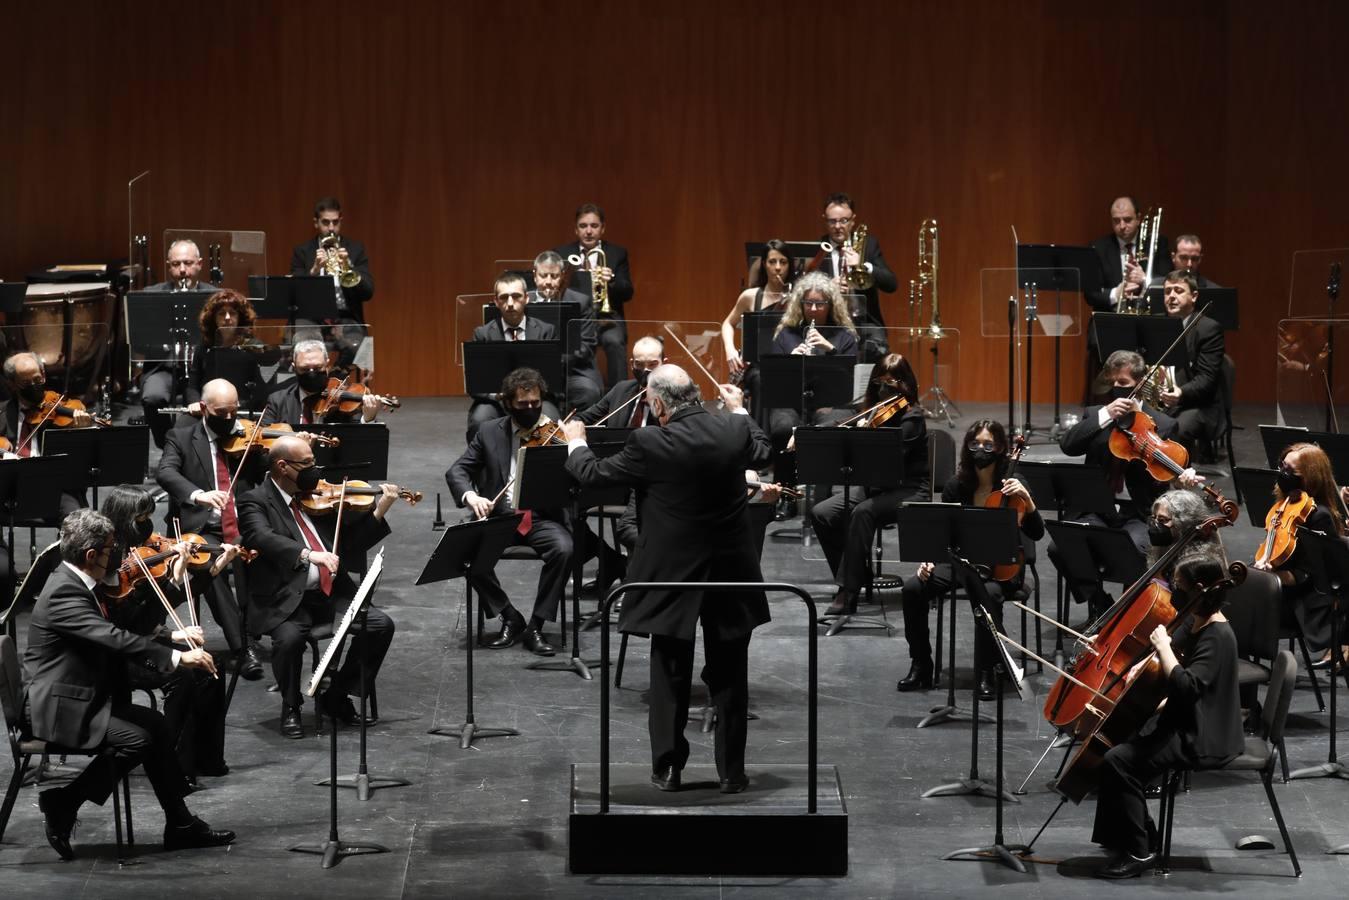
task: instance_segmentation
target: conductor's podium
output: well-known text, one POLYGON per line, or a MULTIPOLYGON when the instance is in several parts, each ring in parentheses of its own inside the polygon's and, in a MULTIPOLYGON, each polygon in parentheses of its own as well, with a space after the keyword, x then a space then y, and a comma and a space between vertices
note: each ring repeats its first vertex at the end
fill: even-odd
POLYGON ((752 766, 749 787, 743 794, 721 795, 715 767, 692 765, 684 769, 680 792, 662 792, 651 785, 649 765, 611 765, 609 811, 601 813, 599 765, 572 765, 568 860, 571 874, 617 874, 834 877, 846 875, 848 852, 847 814, 836 767, 817 765, 816 812, 808 812, 808 770, 806 765, 752 766))

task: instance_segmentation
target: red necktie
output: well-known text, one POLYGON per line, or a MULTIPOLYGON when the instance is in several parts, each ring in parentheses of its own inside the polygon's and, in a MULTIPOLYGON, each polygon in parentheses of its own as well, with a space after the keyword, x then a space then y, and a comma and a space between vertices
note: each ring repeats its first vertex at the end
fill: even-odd
MULTIPOLYGON (((293 498, 291 502, 291 508, 293 516, 311 553, 325 551, 317 536, 307 524, 301 512, 301 506, 298 498, 293 498)), ((313 563, 318 567, 320 587, 325 596, 330 596, 332 591, 332 573, 324 566, 313 563)))
POLYGON ((230 473, 223 449, 217 446, 216 461, 216 467, 217 489, 227 494, 227 501, 225 507, 221 511, 222 536, 225 542, 238 545, 240 533, 238 528, 236 511, 232 495, 230 491, 231 485, 230 473))
POLYGON ((509 342, 516 342, 521 340, 521 335, 522 329, 517 326, 509 328, 509 342))
POLYGON ((300 424, 307 425, 313 423, 313 411, 320 396, 317 394, 302 398, 302 409, 300 419, 300 424))
MULTIPOLYGON (((18 442, 17 455, 22 458, 30 457, 32 452, 31 439, 25 441, 25 433, 28 429, 27 422, 21 418, 16 434, 16 438, 18 442)), ((21 409, 20 415, 24 415, 21 409)))
POLYGON ((636 403, 629 423, 629 427, 641 427, 645 419, 647 409, 644 397, 636 403))

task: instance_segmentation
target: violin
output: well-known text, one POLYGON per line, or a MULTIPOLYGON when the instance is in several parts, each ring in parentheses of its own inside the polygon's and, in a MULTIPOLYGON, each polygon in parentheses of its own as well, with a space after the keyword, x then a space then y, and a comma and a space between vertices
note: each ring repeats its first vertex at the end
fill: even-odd
MULTIPOLYGON (((1131 420, 1126 424, 1123 418, 1114 420, 1114 427, 1109 438, 1109 449, 1112 455, 1124 461, 1139 460, 1145 464, 1150 475, 1158 482, 1167 482, 1183 474, 1189 463, 1188 451, 1178 442, 1161 438, 1157 431, 1156 421, 1140 409, 1133 412, 1131 420)), ((1198 485, 1229 521, 1234 523, 1240 514, 1236 503, 1224 497, 1209 484, 1203 483, 1198 485)))
MULTIPOLYGON (((207 571, 214 563, 215 558, 225 550, 222 545, 209 543, 204 536, 193 533, 182 533, 181 542, 191 545, 187 559, 187 567, 190 572, 207 571)), ((171 551, 177 542, 168 536, 152 534, 146 545, 161 551, 171 551)), ((258 551, 241 547, 238 550, 238 557, 250 564, 258 557, 258 551)))
MULTIPOLYGON (((984 503, 984 508, 1000 508, 1007 507, 1015 510, 1017 524, 1019 529, 1028 510, 1028 503, 1024 498, 1017 496, 1010 496, 1000 487, 989 494, 984 503)), ((1016 562, 993 567, 991 575, 994 580, 1004 582, 1014 579, 1021 571, 1024 564, 1024 549, 1018 544, 1016 552, 1016 562)), ((1012 477, 1026 445, 1026 438, 1022 435, 1017 435, 1014 439, 1013 451, 1010 455, 1008 467, 1004 475, 1004 479, 1012 477)))
POLYGON ((314 418, 326 421, 349 418, 362 412, 365 397, 370 396, 377 400, 385 409, 392 410, 401 408, 401 402, 397 397, 373 394, 365 384, 359 381, 351 381, 351 375, 341 379, 334 377, 329 379, 327 387, 319 393, 319 398, 314 408, 314 418))
POLYGON ((1300 491, 1293 497, 1286 497, 1268 511, 1265 524, 1266 534, 1256 552, 1255 563, 1277 568, 1286 564, 1296 550, 1298 526, 1303 525, 1317 504, 1306 491, 1300 491))
MULTIPOLYGON (((77 399, 69 399, 64 395, 54 391, 45 391, 42 402, 25 413, 25 423, 34 428, 45 424, 52 427, 61 428, 73 426, 76 412, 87 412, 84 403, 77 399)), ((112 424, 110 419, 90 415, 96 426, 106 427, 112 424)))
MULTIPOLYGON (((381 488, 363 481, 349 480, 344 483, 333 483, 321 480, 313 491, 300 497, 301 505, 312 515, 324 515, 337 511, 340 507, 353 513, 370 512, 383 492, 381 488)), ((423 498, 422 492, 399 488, 398 497, 414 506, 423 498)))
POLYGON ((521 447, 538 447, 550 445, 567 445, 567 440, 562 434, 560 422, 555 422, 546 416, 541 416, 535 427, 521 436, 521 447))
MULTIPOLYGON (((237 456, 252 448, 260 448, 269 450, 277 438, 298 435, 292 427, 285 423, 276 423, 266 426, 262 426, 248 419, 240 418, 236 420, 241 429, 225 438, 221 446, 227 455, 237 456)), ((322 447, 338 447, 341 439, 311 431, 315 445, 322 447)))

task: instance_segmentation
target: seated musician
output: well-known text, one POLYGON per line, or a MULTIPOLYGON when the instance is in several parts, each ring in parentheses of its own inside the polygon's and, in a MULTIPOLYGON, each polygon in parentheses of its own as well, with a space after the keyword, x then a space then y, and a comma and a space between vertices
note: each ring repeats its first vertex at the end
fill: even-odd
MULTIPOLYGON (((837 284, 822 272, 812 272, 799 278, 790 291, 782 318, 775 331, 771 352, 775 354, 857 356, 857 333, 837 284)), ((795 456, 786 449, 794 428, 802 424, 802 415, 794 408, 774 408, 769 411, 769 432, 773 444, 775 481, 792 486, 796 479, 795 456)), ((818 425, 828 421, 835 411, 828 408, 811 408, 807 410, 811 424, 818 425)))
POLYGON ((533 277, 536 288, 528 297, 530 303, 572 302, 578 304, 581 316, 570 325, 568 334, 559 335, 567 347, 568 370, 567 379, 567 408, 583 409, 597 402, 603 392, 603 382, 594 362, 598 335, 592 301, 587 293, 564 287, 565 263, 562 257, 552 250, 541 252, 534 260, 533 277))
MULTIPOLYGON (((236 417, 239 404, 235 386, 221 378, 205 383, 202 398, 203 418, 187 418, 169 433, 154 478, 170 498, 166 522, 179 521, 183 532, 200 534, 213 543, 240 544, 237 505, 238 497, 255 486, 261 476, 260 465, 247 464, 239 469, 239 459, 228 456, 222 447, 225 440, 240 430, 236 417), (240 482, 231 492, 231 484, 237 473, 240 482)), ((247 605, 243 566, 234 566, 235 590, 231 593, 227 574, 223 572, 196 586, 203 593, 231 651, 240 655, 240 676, 248 680, 261 679, 263 672, 254 643, 246 641, 241 612, 247 605)))
MULTIPOLYGON (((170 363, 149 363, 141 374, 142 403, 144 415, 156 445, 162 448, 165 436, 172 422, 158 411, 171 404, 178 391, 184 389, 183 381, 185 374, 181 368, 170 363)), ((172 242, 167 255, 166 266, 168 280, 147 287, 145 291, 166 292, 216 290, 218 286, 199 280, 203 263, 198 246, 191 240, 183 239, 172 242)), ((189 395, 185 398, 190 402, 194 397, 189 395)))
MULTIPOLYGON (((1170 253, 1171 270, 1188 273, 1195 278, 1199 291, 1208 288, 1218 288, 1223 287, 1202 275, 1199 270, 1203 259, 1203 249, 1201 239, 1196 234, 1184 234, 1175 239, 1175 249, 1170 253)), ((1166 274, 1155 275, 1149 286, 1151 288, 1163 287, 1170 276, 1166 274)))
POLYGON ((791 262, 785 242, 775 239, 767 242, 764 256, 756 269, 753 284, 741 292, 731 310, 721 324, 721 334, 729 370, 733 377, 745 371, 746 364, 736 347, 734 330, 741 325, 745 313, 776 310, 785 304, 789 287, 786 280, 791 270, 791 262))
POLYGON ((65 861, 75 858, 70 841, 79 808, 88 800, 102 806, 121 778, 139 764, 143 767, 165 816, 164 847, 168 850, 226 845, 235 839, 232 831, 214 830, 190 812, 184 802, 186 782, 175 755, 174 740, 162 713, 131 703, 124 677, 125 663, 166 674, 181 668, 216 672, 211 655, 202 649, 179 649, 158 639, 129 632, 109 621, 107 608, 94 592, 118 559, 115 528, 105 515, 91 510, 76 510, 60 524, 60 554, 63 561, 48 580, 32 612, 24 660, 27 686, 25 720, 32 737, 75 751, 97 751, 97 755, 69 785, 43 791, 38 798, 49 843, 65 861))
MULTIPOLYGON (((295 378, 293 382, 273 392, 269 397, 266 413, 261 417, 260 424, 280 423, 309 425, 321 421, 343 421, 342 414, 333 409, 326 418, 316 415, 316 409, 332 376, 328 349, 322 341, 310 339, 299 342, 294 347, 292 356, 295 378)), ((375 421, 381 406, 376 394, 367 392, 362 399, 359 416, 353 412, 350 419, 365 422, 375 421)))
POLYGON ((1148 636, 1155 653, 1132 670, 1129 679, 1138 690, 1138 679, 1154 680, 1163 700, 1156 714, 1131 740, 1111 747, 1105 754, 1100 770, 1093 840, 1112 853, 1111 861, 1096 873, 1098 877, 1118 879, 1135 877, 1155 865, 1155 852, 1150 839, 1157 831, 1148 813, 1144 792, 1148 784, 1167 771, 1222 766, 1244 750, 1237 672, 1237 638, 1222 612, 1229 583, 1223 554, 1209 544, 1187 549, 1177 564, 1172 599, 1178 605, 1197 596, 1193 610, 1171 635, 1161 624, 1148 636))
MULTIPOLYGON (((226 709, 224 681, 203 670, 180 667, 167 675, 134 666, 126 667, 132 688, 161 689, 164 699, 162 712, 170 734, 174 737, 179 766, 191 786, 195 787, 198 775, 220 777, 229 773, 224 754, 226 709)), ((149 493, 137 487, 121 486, 112 488, 101 503, 101 511, 113 523, 123 567, 132 575, 137 568, 129 553, 151 540, 155 502, 149 493)), ((133 633, 159 638, 175 635, 166 610, 148 582, 141 580, 129 596, 108 604, 112 622, 133 633)), ((192 621, 183 602, 188 597, 183 591, 185 560, 176 556, 167 576, 158 582, 161 592, 179 610, 178 619, 185 624, 192 621)), ((219 548, 208 575, 216 576, 234 561, 239 547, 214 541, 219 548)), ((200 626, 188 626, 197 645, 205 647, 205 633, 200 626)), ((109 583, 115 588, 117 579, 109 578, 109 583)))
POLYGON ((634 342, 630 364, 632 377, 618 382, 595 404, 577 413, 575 418, 592 427, 604 419, 606 425, 618 427, 640 427, 657 424, 644 398, 644 391, 650 372, 666 363, 663 340, 659 337, 647 335, 634 342))
MULTIPOLYGON (((1158 562, 1173 544, 1187 535, 1215 513, 1206 504, 1202 495, 1195 491, 1184 489, 1173 489, 1162 492, 1153 503, 1148 528, 1149 547, 1147 553, 1147 560, 1149 567, 1158 562)), ((1216 530, 1211 536, 1205 537, 1201 534, 1193 539, 1192 545, 1206 543, 1222 546, 1216 530)), ((1159 575, 1169 581, 1170 572, 1159 575)))
MULTIPOLYGON (((529 298, 524 277, 515 272, 504 272, 496 280, 493 287, 493 300, 501 317, 475 328, 472 341, 498 342, 557 340, 558 336, 551 324, 526 314, 529 298)), ((471 443, 477 431, 483 424, 509 415, 503 403, 488 395, 479 396, 475 395, 470 406, 466 438, 471 443)), ((542 414, 554 420, 559 418, 558 408, 549 398, 543 398, 542 414)))
POLYGON ((818 270, 830 277, 842 294, 862 294, 865 306, 859 311, 857 326, 861 361, 870 362, 886 354, 888 350, 878 292, 894 293, 898 287, 898 279, 885 261, 876 236, 868 233, 861 254, 853 249, 854 233, 858 226, 855 201, 847 193, 836 193, 826 197, 823 215, 828 233, 821 239, 831 244, 834 250, 818 255, 818 270), (849 283, 848 272, 858 267, 865 269, 874 282, 863 290, 849 283))
POLYGON ((196 348, 186 395, 190 405, 199 400, 204 385, 213 378, 234 376, 231 380, 239 396, 250 402, 255 393, 265 382, 259 367, 256 354, 248 351, 262 348, 253 336, 252 329, 256 321, 256 313, 248 298, 236 291, 223 290, 211 295, 198 317, 203 342, 196 348), (243 365, 227 368, 227 373, 215 374, 224 368, 218 358, 223 350, 248 354, 243 365))
MULTIPOLYGON (((248 568, 249 603, 249 630, 270 635, 272 642, 272 665, 282 699, 281 734, 291 739, 304 737, 301 715, 301 661, 313 626, 331 623, 345 612, 358 587, 348 572, 364 567, 367 551, 391 532, 385 515, 399 496, 396 486, 386 483, 370 515, 344 513, 339 547, 333 547, 337 514, 310 516, 300 499, 314 489, 322 475, 309 443, 298 437, 277 438, 268 454, 269 476, 238 499, 239 526, 244 544, 259 554, 248 568)), ((349 694, 369 695, 396 629, 392 618, 372 605, 367 612, 365 629, 354 637, 342 666, 322 698, 323 711, 353 726, 361 723, 349 694), (366 678, 361 680, 363 653, 366 678)))
MULTIPOLYGON (((1122 299, 1138 297, 1146 289, 1149 247, 1139 246, 1138 237, 1141 221, 1136 201, 1132 196, 1120 196, 1113 200, 1110 207, 1112 234, 1094 241, 1090 245, 1097 255, 1104 277, 1104 288, 1088 293, 1089 303, 1095 310, 1109 311, 1115 309, 1122 299)), ((1153 262, 1153 272, 1162 269, 1170 255, 1168 240, 1159 234, 1153 262)))
MULTIPOLYGON (((40 410, 47 389, 45 366, 40 357, 33 353, 21 352, 12 355, 5 360, 1 369, 10 400, 5 405, 4 435, 10 442, 13 454, 21 458, 42 456, 43 438, 48 429, 55 426, 48 424, 40 410), (29 419, 38 421, 34 425, 29 419)), ((59 514, 63 517, 70 512, 87 504, 83 493, 62 492, 59 514)), ((86 410, 78 409, 72 413, 72 427, 80 428, 93 426, 93 418, 86 410)))
MULTIPOLYGON (((1223 396, 1223 366, 1225 351, 1224 328, 1214 319, 1203 316, 1184 337, 1188 363, 1182 368, 1168 367, 1173 373, 1173 386, 1161 394, 1161 401, 1177 420, 1177 438, 1192 454, 1218 434, 1224 423, 1223 396)), ((1177 270, 1164 277, 1164 300, 1168 316, 1182 321, 1183 326, 1189 326, 1195 314, 1199 291, 1195 275, 1177 270)))
POLYGON ((909 361, 900 354, 891 353, 874 364, 862 402, 862 409, 868 409, 883 401, 899 396, 908 401, 908 408, 887 418, 880 427, 899 428, 903 436, 903 476, 900 485, 884 488, 849 488, 850 499, 845 511, 845 499, 841 489, 812 508, 816 535, 827 558, 838 589, 826 613, 829 617, 854 613, 858 599, 869 573, 869 557, 877 529, 896 521, 899 505, 907 500, 928 500, 930 476, 925 415, 917 406, 918 383, 909 361))
MULTIPOLYGON (((1299 443, 1285 448, 1281 454, 1274 496, 1277 503, 1287 500, 1298 502, 1305 494, 1316 504, 1304 523, 1306 528, 1327 534, 1344 536, 1347 532, 1344 508, 1340 503, 1330 461, 1324 450, 1315 444, 1299 443)), ((1312 654, 1322 654, 1315 666, 1329 665, 1334 656, 1331 651, 1333 599, 1318 591, 1313 580, 1308 551, 1299 543, 1289 559, 1278 565, 1270 565, 1268 561, 1254 563, 1256 568, 1274 572, 1280 580, 1284 602, 1280 605, 1284 626, 1299 628, 1312 654)), ((1349 634, 1341 624, 1340 633, 1342 640, 1349 634)), ((1342 648, 1340 653, 1349 661, 1349 654, 1342 648)))
POLYGON ((363 304, 372 300, 374 289, 368 258, 363 243, 342 234, 343 220, 340 203, 336 197, 322 197, 315 203, 313 225, 316 233, 311 239, 294 247, 290 271, 291 276, 318 276, 327 274, 330 261, 338 271, 348 267, 360 277, 351 287, 343 286, 335 275, 334 299, 338 317, 320 328, 318 323, 302 319, 295 322, 302 330, 297 333, 297 339, 321 339, 338 354, 338 364, 343 367, 352 364, 358 344, 366 335, 363 304), (322 245, 327 238, 336 238, 336 247, 326 248, 322 245))
POLYGON ((598 329, 598 345, 605 355, 605 384, 611 387, 623 378, 623 362, 627 355, 627 328, 623 308, 633 298, 634 292, 627 249, 603 239, 606 227, 604 210, 595 203, 585 203, 578 207, 575 216, 575 232, 577 240, 554 249, 564 260, 574 256, 582 257, 581 269, 585 274, 579 279, 573 274, 572 281, 594 298, 594 281, 598 279, 607 286, 609 312, 603 312, 596 306, 598 329), (598 255, 601 250, 604 254, 603 265, 598 255))
MULTIPOLYGON (((1004 426, 997 421, 985 419, 974 422, 968 429, 961 447, 956 474, 942 487, 941 502, 981 507, 993 492, 1000 490, 1009 498, 1019 498, 1028 505, 1020 526, 1023 538, 1033 543, 1044 536, 1043 519, 1026 487, 1016 477, 1006 477, 1009 462, 1010 448, 1004 426)), ((905 630, 911 661, 909 673, 896 684, 899 691, 925 690, 932 687, 934 666, 928 628, 929 601, 950 591, 954 573, 949 562, 919 564, 916 575, 905 580, 902 590, 905 630)), ((992 699, 994 690, 993 667, 997 654, 985 629, 977 628, 975 645, 975 665, 981 699, 992 699)), ((1025 569, 1008 581, 984 580, 989 597, 993 602, 990 612, 1001 628, 1003 600, 1021 586, 1025 569)))

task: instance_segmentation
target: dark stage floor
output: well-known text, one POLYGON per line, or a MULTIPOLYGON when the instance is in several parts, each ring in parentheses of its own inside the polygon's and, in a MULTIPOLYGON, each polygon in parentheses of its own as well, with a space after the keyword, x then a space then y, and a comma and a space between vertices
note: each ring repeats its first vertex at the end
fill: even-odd
MULTIPOLYGON (((1101 856, 1089 839, 1094 801, 1063 809, 1042 838, 1025 876, 988 862, 943 862, 943 853, 992 840, 994 803, 981 798, 920 799, 923 790, 968 775, 971 727, 966 720, 918 730, 915 725, 945 694, 896 694, 895 683, 909 667, 896 593, 888 598, 895 632, 851 631, 820 641, 820 764, 837 766, 850 818, 850 866, 847 878, 793 880, 571 876, 566 869, 570 765, 598 760, 599 684, 568 673, 525 671, 532 657, 521 648, 476 654, 478 723, 517 728, 521 736, 482 739, 469 751, 426 729, 459 724, 464 714, 462 586, 412 586, 438 535, 431 527, 444 470, 463 448, 464 399, 410 401, 387 420, 394 435, 390 470, 398 482, 429 493, 421 507, 396 509, 380 600, 399 628, 379 689, 382 720, 369 735, 372 773, 408 777, 413 786, 380 791, 366 804, 344 791, 339 804, 343 838, 387 844, 389 854, 349 859, 330 871, 286 848, 327 836, 327 792, 311 783, 327 774, 327 738, 287 741, 277 733, 279 702, 263 682, 241 684, 228 720, 227 755, 232 771, 189 799, 192 808, 215 826, 235 829, 240 839, 230 850, 161 853, 158 838, 162 822, 144 778, 132 779, 137 829, 143 845, 135 866, 119 869, 114 858, 111 811, 86 807, 76 836, 77 860, 63 865, 45 842, 33 787, 23 789, 0 854, 0 894, 6 897, 146 897, 182 893, 197 897, 614 897, 718 897, 1079 896, 1102 889, 1153 895, 1206 890, 1236 896, 1343 896, 1348 863, 1323 851, 1349 840, 1349 783, 1315 779, 1275 785, 1306 873, 1294 881, 1287 856, 1275 851, 1236 851, 1232 845, 1243 834, 1278 835, 1258 781, 1239 776, 1201 775, 1179 803, 1174 839, 1179 868, 1167 880, 1149 875, 1118 890, 1087 879, 1085 870, 1101 856)), ((786 596, 774 600, 775 622, 756 633, 751 649, 750 771, 805 763, 806 623, 801 603, 786 596)), ((1052 735, 1039 713, 1048 677, 1032 676, 1030 701, 1007 700, 1006 771, 1010 786, 1020 784, 1052 735)), ((614 762, 646 763, 644 642, 635 639, 623 688, 614 693, 614 762)), ((1287 747, 1294 768, 1326 759, 1329 716, 1318 712, 1309 688, 1296 693, 1287 747)), ((799 545, 769 540, 763 557, 766 577, 804 585, 821 601, 831 594, 825 563, 803 558, 799 545)), ((1045 768, 1031 783, 1029 794, 1006 809, 1006 840, 1028 842, 1056 804, 1045 768)), ((1238 458, 1247 465, 1263 459, 1254 425, 1270 419, 1268 410, 1241 409, 1238 458)), ((517 599, 533 596, 535 565, 502 564, 503 582, 517 599)), ((969 615, 960 612, 958 681, 961 705, 969 705, 969 615)), ((1250 558, 1257 532, 1244 521, 1224 534, 1231 558, 1250 558)), ((691 722, 692 764, 711 764, 711 740, 691 722)), ((992 778, 992 727, 982 730, 980 772, 992 778)), ((355 770, 355 736, 347 733, 341 741, 341 771, 355 770)), ((1053 608, 1053 569, 1041 552, 1046 611, 1053 608)), ((1000 414, 998 406, 965 404, 965 416, 1000 414)), ((1036 442, 1027 458, 1047 458, 1052 446, 1036 442)), ((583 635, 587 655, 596 655, 598 637, 583 635)), ((699 854, 700 846, 670 847, 671 854, 699 854)))

